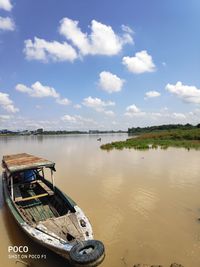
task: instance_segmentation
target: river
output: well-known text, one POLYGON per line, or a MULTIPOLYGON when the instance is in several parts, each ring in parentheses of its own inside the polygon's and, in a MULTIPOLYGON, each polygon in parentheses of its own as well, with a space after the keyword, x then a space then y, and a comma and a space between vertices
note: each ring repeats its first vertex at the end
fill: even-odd
MULTIPOLYGON (((117 140, 123 140, 127 138, 126 134, 115 134, 111 135, 101 135, 102 139, 101 143, 97 141, 98 136, 94 135, 39 136, 0 137, 0 155, 25 152, 43 157, 56 162, 56 185, 76 201, 90 219, 96 239, 102 240, 106 249, 106 257, 101 267, 132 267, 135 263, 158 264, 168 267, 173 262, 181 263, 185 267, 200 267, 200 223, 198 219, 200 215, 200 151, 171 148, 167 150, 151 150, 147 151, 127 150, 106 152, 100 149, 100 144, 117 140)), ((0 200, 0 266, 10 267, 23 265, 15 263, 15 259, 9 259, 8 246, 20 245, 27 246, 31 255, 46 255, 46 259, 25 260, 32 263, 31 267, 57 267, 71 266, 60 257, 31 241, 19 228, 6 208, 3 199, 1 189, 0 200)))

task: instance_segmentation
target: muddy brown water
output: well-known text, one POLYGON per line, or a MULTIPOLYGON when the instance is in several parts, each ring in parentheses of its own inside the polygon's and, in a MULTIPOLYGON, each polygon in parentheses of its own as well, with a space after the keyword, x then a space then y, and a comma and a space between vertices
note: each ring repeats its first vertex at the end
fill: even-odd
MULTIPOLYGON (((137 263, 158 264, 168 266, 173 262, 181 263, 185 267, 200 267, 200 224, 197 220, 200 216, 200 151, 179 149, 141 151, 131 150, 118 151, 114 150, 109 152, 103 151, 99 148, 100 144, 97 140, 98 136, 92 135, 71 135, 69 136, 36 136, 0 137, 0 158, 5 154, 25 152, 45 157, 56 162, 56 184, 77 202, 89 218, 93 227, 95 238, 103 241, 106 248, 106 257, 101 267, 132 266, 137 263)), ((24 259, 36 267, 70 266, 65 260, 33 242, 21 231, 6 208, 3 199, 1 189, 0 200, 0 266, 10 267, 15 266, 25 266, 21 263, 15 264, 16 259, 8 259, 14 253, 8 253, 8 247, 17 245, 28 246, 30 255, 46 255, 46 259, 24 259)), ((102 143, 117 140, 126 139, 127 135, 102 135, 102 143)))

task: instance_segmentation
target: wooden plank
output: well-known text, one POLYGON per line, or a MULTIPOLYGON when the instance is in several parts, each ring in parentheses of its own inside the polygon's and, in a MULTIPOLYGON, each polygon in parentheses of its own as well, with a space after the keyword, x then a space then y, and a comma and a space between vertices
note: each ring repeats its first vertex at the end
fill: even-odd
POLYGON ((29 197, 23 198, 24 199, 19 198, 21 199, 17 198, 15 200, 16 202, 21 201, 23 202, 24 201, 30 200, 43 197, 48 196, 48 193, 44 193, 44 194, 37 195, 29 197))
POLYGON ((44 205, 43 207, 49 219, 50 218, 55 217, 54 213, 52 211, 48 205, 44 205))
POLYGON ((45 166, 46 167, 54 168, 55 165, 56 164, 50 161, 39 157, 24 153, 19 154, 7 155, 3 156, 3 167, 8 169, 10 172, 14 172, 14 171, 30 169, 37 168, 45 166))
POLYGON ((38 211, 41 217, 41 220, 45 220, 48 219, 47 215, 46 215, 43 205, 38 205, 40 206, 36 206, 36 208, 38 211))
POLYGON ((43 181, 39 180, 37 180, 37 182, 49 195, 53 195, 54 193, 43 181))

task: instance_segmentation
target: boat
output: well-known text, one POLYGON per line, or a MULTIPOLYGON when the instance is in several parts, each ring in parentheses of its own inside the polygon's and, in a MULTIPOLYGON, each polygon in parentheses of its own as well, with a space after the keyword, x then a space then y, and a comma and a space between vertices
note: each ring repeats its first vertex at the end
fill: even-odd
POLYGON ((94 239, 91 225, 89 220, 79 206, 68 196, 55 185, 54 172, 56 171, 55 167, 55 163, 46 159, 25 153, 3 156, 2 163, 3 170, 2 179, 3 192, 5 201, 11 213, 18 224, 28 236, 37 242, 70 261, 73 266, 89 266, 91 267, 99 265, 103 260, 105 256, 105 250, 102 242, 94 239), (47 171, 50 171, 51 180, 47 179, 47 171))

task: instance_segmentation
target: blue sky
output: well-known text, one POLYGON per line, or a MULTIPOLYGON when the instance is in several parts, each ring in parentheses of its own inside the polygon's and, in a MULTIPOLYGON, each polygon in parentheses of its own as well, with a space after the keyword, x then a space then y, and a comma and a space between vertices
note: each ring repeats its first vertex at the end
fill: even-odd
POLYGON ((0 128, 19 129, 35 129, 41 127, 48 129, 86 130, 91 129, 126 129, 133 126, 143 126, 170 123, 188 123, 197 124, 200 120, 200 10, 200 1, 172 0, 167 1, 151 0, 104 1, 88 0, 83 1, 55 0, 38 1, 28 0, 0 0, 0 128))

